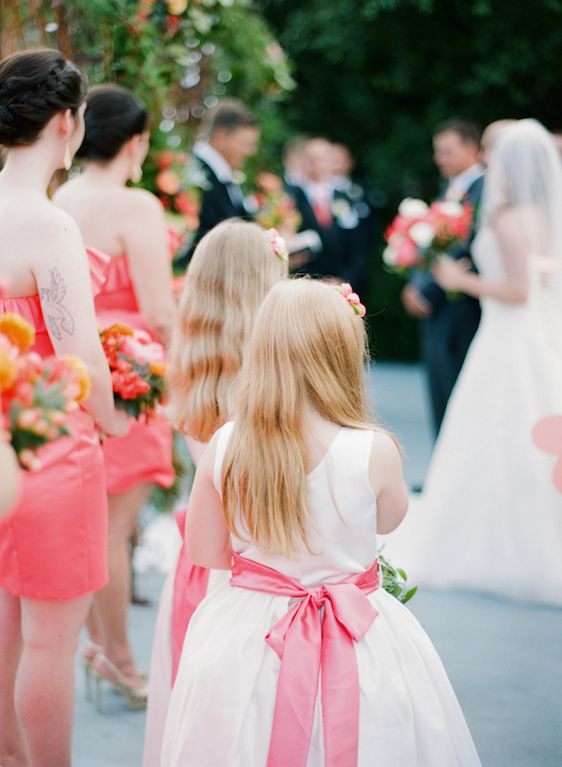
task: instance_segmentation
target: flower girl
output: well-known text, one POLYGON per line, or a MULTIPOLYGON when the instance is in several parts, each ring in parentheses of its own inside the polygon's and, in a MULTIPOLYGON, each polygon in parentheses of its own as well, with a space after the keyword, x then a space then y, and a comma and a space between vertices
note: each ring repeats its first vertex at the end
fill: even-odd
MULTIPOLYGON (((188 268, 171 343, 169 385, 171 398, 169 412, 173 423, 185 434, 190 452, 196 466, 207 441, 228 418, 229 393, 242 362, 242 355, 257 309, 273 285, 288 275, 283 242, 255 224, 230 219, 215 227, 198 244, 188 268)), ((159 762, 163 731, 172 685, 189 619, 199 602, 216 581, 228 578, 225 572, 211 573, 208 569, 192 566, 184 546, 163 588, 156 627, 151 662, 144 760, 145 767, 156 767, 159 762)))
POLYGON ((195 564, 232 570, 231 580, 210 592, 193 615, 185 642, 166 724, 161 763, 163 767, 296 767, 398 765, 405 767, 477 767, 480 763, 460 708, 436 651, 412 614, 379 586, 376 532, 387 533, 400 524, 408 505, 398 448, 391 437, 369 421, 364 390, 365 329, 348 294, 314 281, 299 280, 275 286, 257 313, 237 388, 233 420, 216 432, 199 464, 187 514, 186 541, 195 564))

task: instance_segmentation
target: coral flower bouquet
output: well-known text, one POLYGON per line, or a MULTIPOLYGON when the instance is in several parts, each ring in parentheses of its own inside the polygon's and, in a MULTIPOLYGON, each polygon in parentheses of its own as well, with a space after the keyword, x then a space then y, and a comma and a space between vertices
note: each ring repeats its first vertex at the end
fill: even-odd
POLYGON ((142 416, 150 417, 154 412, 158 404, 163 403, 166 394, 165 377, 167 370, 163 347, 152 340, 148 333, 123 324, 114 324, 100 332, 103 348, 110 367, 116 406, 126 411, 131 417, 138 418, 142 416))
POLYGON ((384 263, 393 271, 406 275, 413 269, 428 269, 437 258, 454 248, 467 242, 470 235, 472 219, 472 205, 449 201, 438 201, 429 206, 422 200, 407 198, 399 205, 398 214, 384 235, 387 245, 383 254, 384 263))
POLYGON ((91 386, 87 368, 78 357, 70 356, 41 358, 38 354, 30 351, 35 339, 34 328, 17 314, 5 314, 0 317, 0 425, 7 434, 22 466, 30 471, 41 467, 40 449, 50 442, 70 434, 68 418, 89 395, 91 386))
POLYGON ((258 190, 256 194, 256 200, 258 208, 256 215, 256 220, 264 229, 280 229, 287 235, 296 234, 301 222, 301 217, 292 198, 284 190, 282 180, 277 176, 268 172, 262 172, 256 179, 256 185, 258 190))

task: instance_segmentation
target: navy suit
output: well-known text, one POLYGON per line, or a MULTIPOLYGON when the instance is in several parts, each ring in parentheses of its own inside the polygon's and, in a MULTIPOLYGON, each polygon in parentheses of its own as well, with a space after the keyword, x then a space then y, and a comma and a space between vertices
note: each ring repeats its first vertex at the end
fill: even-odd
MULTIPOLYGON (((421 320, 421 352, 427 373, 435 433, 439 431, 449 399, 480 321, 480 305, 477 299, 465 295, 450 299, 435 281, 429 271, 418 271, 413 274, 410 281, 431 305, 433 314, 428 318, 421 320)), ((475 234, 476 217, 482 194, 484 180, 483 175, 472 183, 461 202, 469 202, 475 209, 472 234, 468 246, 455 249, 448 254, 455 259, 468 258, 472 261, 470 247, 475 234)))
POLYGON ((285 190, 293 197, 297 209, 301 217, 300 231, 313 230, 317 232, 322 243, 322 250, 307 264, 299 268, 299 273, 305 273, 317 276, 334 276, 356 285, 363 275, 367 255, 359 218, 355 211, 353 203, 345 192, 333 191, 333 208, 337 209, 338 204, 350 212, 341 216, 333 215, 331 224, 327 227, 319 224, 312 205, 305 191, 301 187, 288 184, 285 190))

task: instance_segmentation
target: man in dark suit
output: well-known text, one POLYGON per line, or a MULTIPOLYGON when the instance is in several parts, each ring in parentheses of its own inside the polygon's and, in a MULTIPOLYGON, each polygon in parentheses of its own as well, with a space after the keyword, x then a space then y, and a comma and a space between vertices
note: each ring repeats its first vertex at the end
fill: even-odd
MULTIPOLYGON (((448 401, 481 318, 478 300, 465 295, 454 297, 448 296, 435 282, 430 272, 420 271, 414 273, 402 293, 402 300, 407 312, 421 320, 421 341, 422 357, 427 371, 435 433, 439 432, 448 401)), ((455 249, 448 255, 458 259, 467 258, 471 260, 470 247, 475 232, 484 179, 484 170, 480 162, 480 134, 477 127, 468 121, 457 119, 444 122, 436 128, 433 138, 435 162, 446 183, 441 199, 469 203, 473 206, 473 230, 468 246, 455 249)))
POLYGON ((224 100, 208 112, 202 124, 199 138, 193 146, 191 165, 188 169, 188 175, 195 179, 202 192, 199 226, 188 253, 178 260, 178 265, 185 266, 193 248, 205 234, 222 221, 232 217, 247 218, 252 217, 246 207, 243 193, 237 180, 248 158, 255 154, 259 145, 260 131, 256 117, 241 102, 234 100, 224 100))
POLYGON ((352 204, 359 220, 358 233, 356 240, 356 253, 353 260, 356 264, 353 286, 360 294, 365 293, 367 288, 368 268, 368 260, 374 245, 377 228, 375 211, 369 191, 354 178, 355 160, 348 146, 341 143, 332 143, 331 147, 332 159, 332 183, 335 190, 345 193, 352 204))
POLYGON ((335 189, 332 180, 332 165, 331 144, 323 138, 313 138, 308 140, 302 149, 302 174, 298 185, 292 184, 287 185, 287 191, 293 198, 301 217, 300 231, 313 230, 320 236, 321 249, 305 264, 298 269, 299 273, 306 273, 320 277, 331 277, 337 280, 356 284, 363 272, 363 257, 360 248, 360 220, 353 203, 346 191, 335 189))

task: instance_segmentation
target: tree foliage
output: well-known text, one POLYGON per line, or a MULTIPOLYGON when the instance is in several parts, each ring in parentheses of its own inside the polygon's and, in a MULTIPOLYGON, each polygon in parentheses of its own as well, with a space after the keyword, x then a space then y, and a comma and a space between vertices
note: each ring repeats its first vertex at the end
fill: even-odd
MULTIPOLYGON (((387 220, 394 214, 397 202, 406 195, 434 196, 438 186, 431 154, 431 134, 434 124, 453 115, 474 119, 483 126, 497 118, 535 116, 552 129, 562 128, 562 80, 560 76, 560 52, 562 48, 562 3, 558 0, 536 0, 532 3, 515 3, 510 0, 306 0, 261 0, 260 5, 294 64, 298 88, 285 113, 295 131, 323 134, 350 145, 359 157, 359 172, 388 193, 388 205, 382 216, 387 220)), ((379 355, 398 358, 414 354, 415 331, 398 304, 399 280, 382 272, 381 243, 374 260, 369 307, 381 311, 372 324, 379 355)))
MULTIPOLYGON (((269 165, 285 134, 281 103, 294 85, 285 55, 252 0, 22 0, 0 0, 2 32, 2 55, 36 44, 58 47, 85 71, 91 83, 116 82, 132 89, 146 103, 152 119, 152 145, 154 150, 188 148, 202 116, 221 97, 242 98, 256 111, 264 127, 263 152, 259 162, 269 165)), ((149 161, 147 176, 149 185, 155 173, 149 161)))

